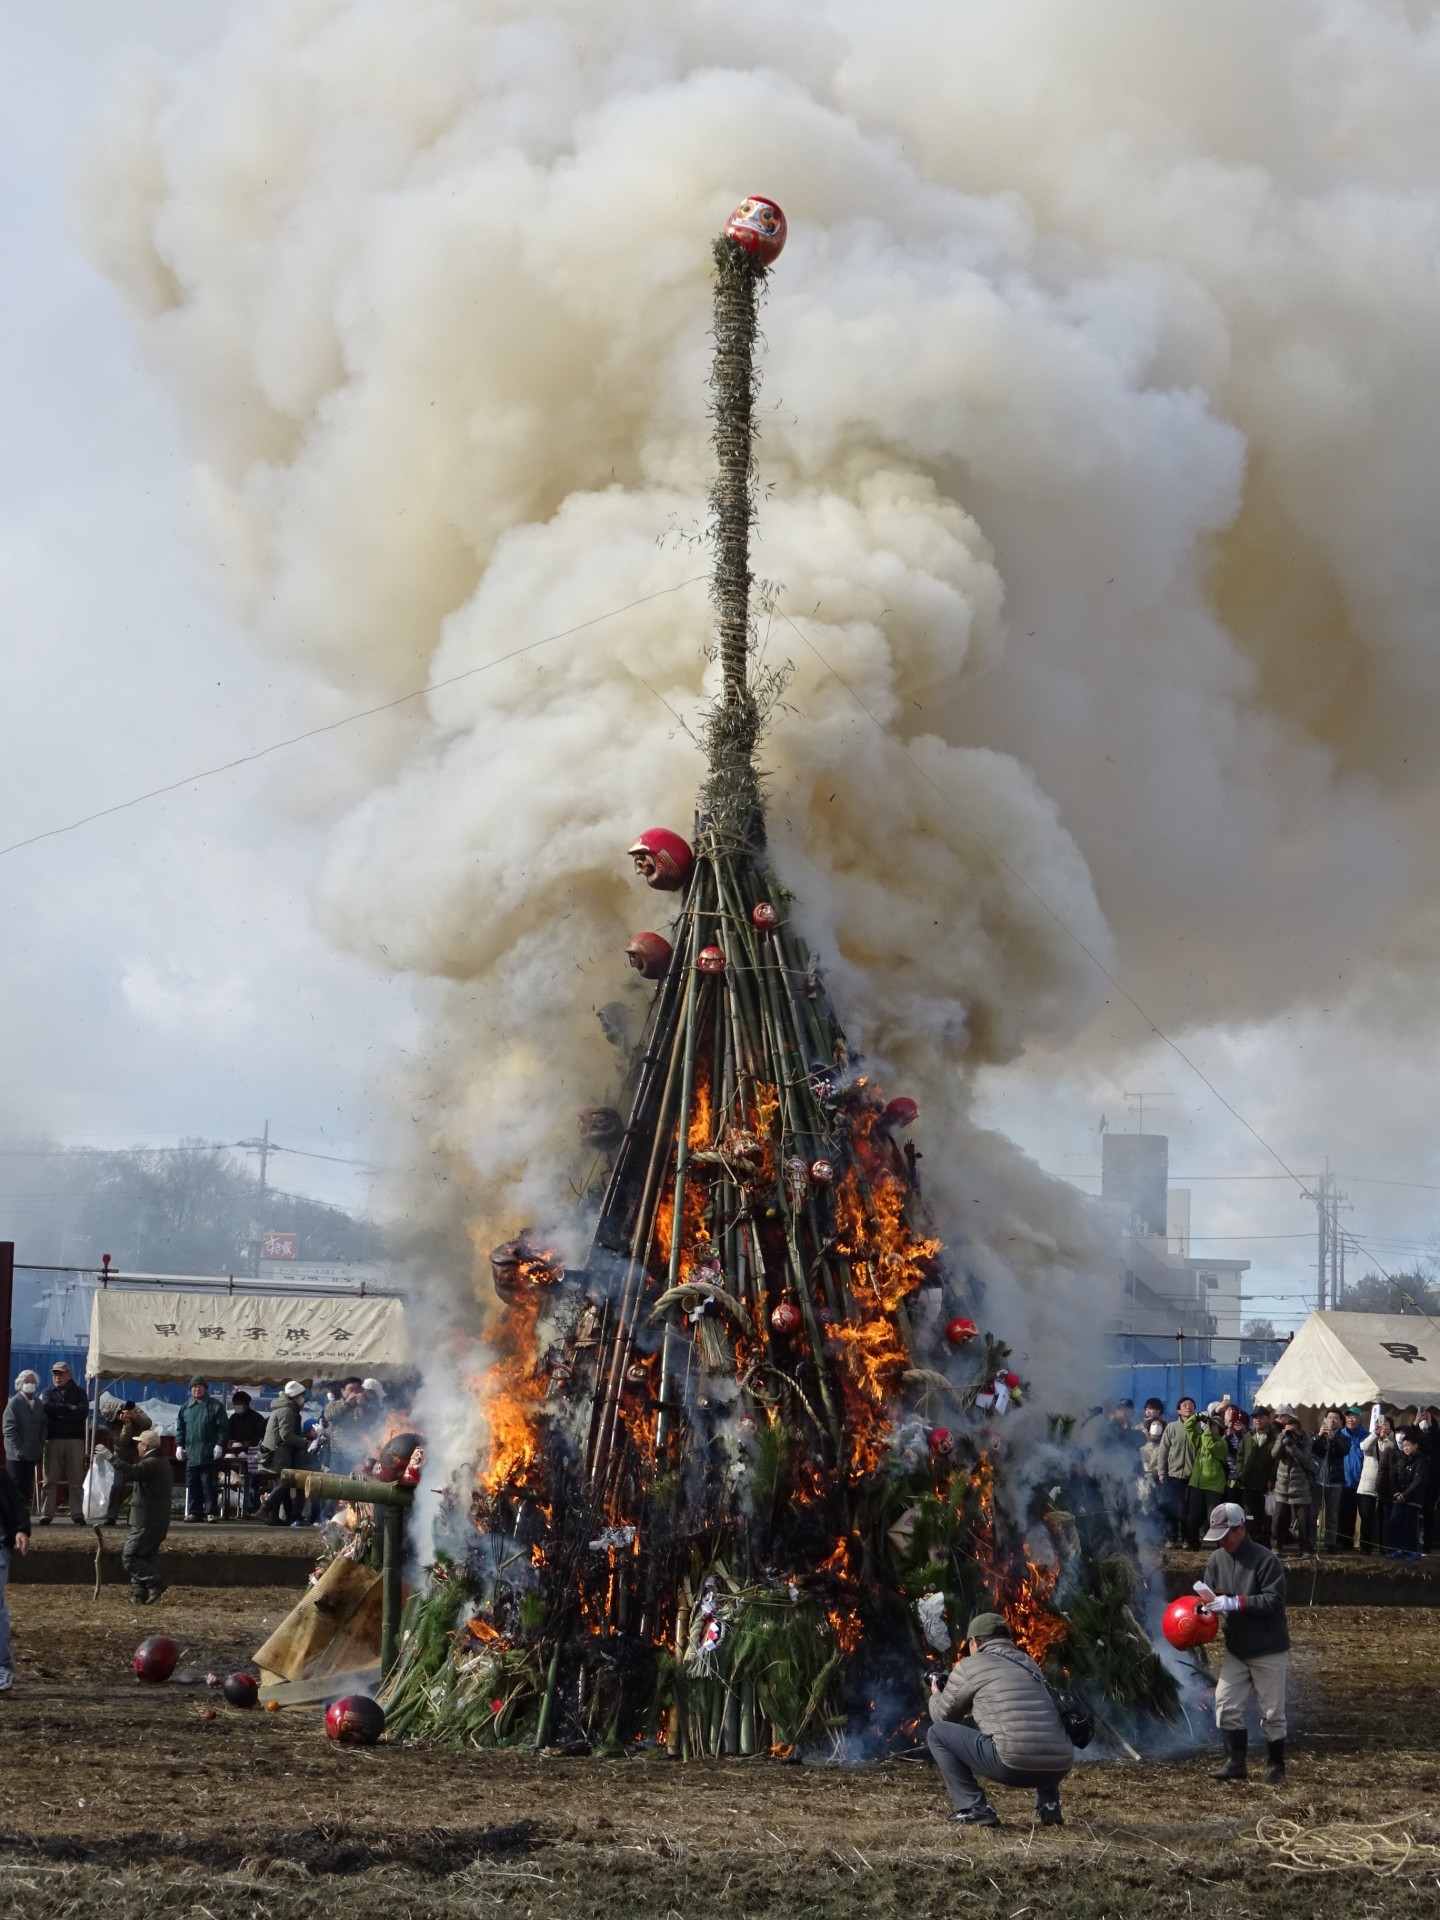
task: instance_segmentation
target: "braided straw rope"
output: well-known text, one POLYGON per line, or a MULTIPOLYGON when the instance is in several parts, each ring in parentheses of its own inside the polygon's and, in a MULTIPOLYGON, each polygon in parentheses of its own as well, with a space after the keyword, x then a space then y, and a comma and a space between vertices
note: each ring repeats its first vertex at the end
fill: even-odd
POLYGON ((1379 1877, 1396 1877, 1408 1866, 1427 1866, 1440 1860, 1440 1847, 1415 1841, 1408 1832, 1392 1834, 1386 1830, 1408 1816, 1398 1816, 1393 1820, 1372 1825, 1340 1823, 1308 1830, 1293 1821, 1271 1817, 1262 1818, 1256 1825, 1256 1843, 1279 1856, 1266 1863, 1274 1869, 1308 1874, 1347 1870, 1362 1870, 1379 1877))

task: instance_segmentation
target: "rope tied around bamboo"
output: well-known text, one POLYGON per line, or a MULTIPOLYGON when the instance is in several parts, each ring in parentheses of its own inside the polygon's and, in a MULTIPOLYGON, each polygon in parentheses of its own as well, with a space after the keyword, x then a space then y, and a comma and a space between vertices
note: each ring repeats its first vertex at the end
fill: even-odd
POLYGON ((704 723, 703 740, 709 771, 702 798, 703 811, 740 832, 759 811, 759 789, 753 758, 765 716, 750 681, 749 656, 751 636, 749 538, 755 519, 754 404, 758 388, 754 351, 758 332, 757 309, 767 272, 755 254, 724 234, 714 244, 715 267, 711 403, 717 472, 710 494, 710 533, 714 551, 711 591, 716 617, 723 692, 704 723))

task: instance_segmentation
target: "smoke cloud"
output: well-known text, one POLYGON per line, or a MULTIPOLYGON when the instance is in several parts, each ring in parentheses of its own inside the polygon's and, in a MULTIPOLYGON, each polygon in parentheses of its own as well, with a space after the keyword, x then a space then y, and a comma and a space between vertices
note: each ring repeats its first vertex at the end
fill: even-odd
MULTIPOLYGON (((470 674, 348 739, 369 791, 338 825, 323 900, 336 939, 419 982, 429 1039, 396 1086, 397 1129, 425 1171, 406 1198, 416 1224, 467 1220, 486 1241, 567 1215, 576 1110, 613 1094, 618 1066, 595 1012, 638 1004, 620 949, 657 911, 622 857, 638 828, 688 822, 700 766, 691 730, 716 677, 704 656, 709 242, 739 197, 773 193, 791 222, 766 309, 758 568, 775 590, 762 641, 795 675, 767 742, 774 854, 857 1044, 925 1109, 925 1182, 942 1228, 1050 1399, 1076 1378, 1076 1326, 1099 1327, 1113 1263, 1077 1200, 967 1121, 967 1076, 1034 1043, 1074 1042, 1108 991, 1075 937, 1179 1020, 1264 1018, 1377 957, 1402 917, 1415 964, 1433 965, 1436 924, 1412 913, 1436 880, 1435 461, 1440 355, 1440 38, 1428 4, 1153 0, 914 0, 908 7, 496 0, 289 0, 247 7, 207 57, 134 71, 96 148, 85 195, 94 250, 131 299, 191 434, 217 577, 262 644, 364 703, 470 674), (581 630, 482 672, 488 662, 569 628, 581 630)), ((473 1279, 438 1257, 433 1286, 459 1310, 473 1279)))

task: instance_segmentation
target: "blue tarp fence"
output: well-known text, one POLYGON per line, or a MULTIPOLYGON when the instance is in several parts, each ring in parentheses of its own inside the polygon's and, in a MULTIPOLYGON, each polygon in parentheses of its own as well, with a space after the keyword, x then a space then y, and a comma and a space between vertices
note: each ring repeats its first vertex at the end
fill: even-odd
POLYGON ((1180 1398, 1189 1394, 1201 1408, 1228 1395, 1231 1402, 1250 1410, 1259 1384, 1271 1370, 1273 1361, 1219 1363, 1141 1363, 1112 1365, 1108 1370, 1110 1404, 1125 1397, 1133 1400, 1137 1414, 1147 1397, 1159 1397, 1172 1417, 1180 1398))

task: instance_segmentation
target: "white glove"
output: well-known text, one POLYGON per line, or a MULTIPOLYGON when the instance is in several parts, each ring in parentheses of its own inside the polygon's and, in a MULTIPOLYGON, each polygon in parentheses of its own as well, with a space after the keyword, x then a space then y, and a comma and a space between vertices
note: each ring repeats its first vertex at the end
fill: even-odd
POLYGON ((1215 1601, 1217 1597, 1213 1589, 1201 1580, 1193 1584, 1193 1591, 1206 1606, 1215 1601))
POLYGON ((1228 1595, 1218 1595, 1208 1605, 1208 1611, 1219 1614, 1235 1613, 1241 1610, 1242 1602, 1240 1596, 1228 1595))
POLYGON ((185 1457, 185 1449, 177 1445, 175 1457, 178 1461, 184 1461, 185 1457))
POLYGON ((213 1456, 215 1460, 220 1460, 223 1456, 224 1449, 220 1444, 216 1444, 213 1449, 213 1456))

